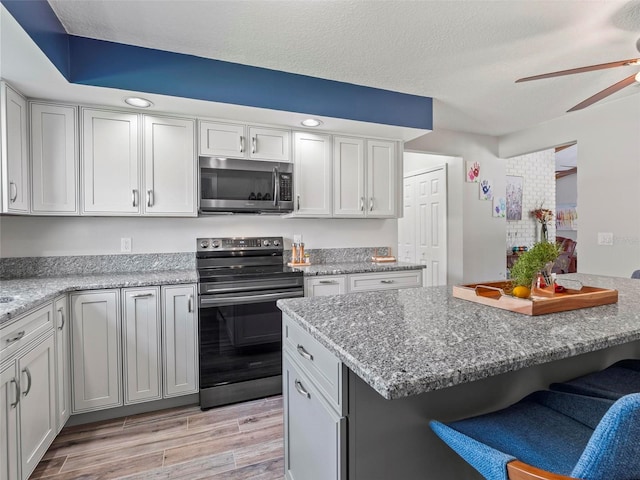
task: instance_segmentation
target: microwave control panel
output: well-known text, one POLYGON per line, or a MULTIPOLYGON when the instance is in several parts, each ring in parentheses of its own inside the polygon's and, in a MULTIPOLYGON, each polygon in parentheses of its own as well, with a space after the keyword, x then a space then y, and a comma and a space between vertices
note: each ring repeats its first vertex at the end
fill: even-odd
POLYGON ((279 201, 292 201, 292 194, 293 196, 292 187, 292 174, 288 173, 280 173, 280 196, 279 201))

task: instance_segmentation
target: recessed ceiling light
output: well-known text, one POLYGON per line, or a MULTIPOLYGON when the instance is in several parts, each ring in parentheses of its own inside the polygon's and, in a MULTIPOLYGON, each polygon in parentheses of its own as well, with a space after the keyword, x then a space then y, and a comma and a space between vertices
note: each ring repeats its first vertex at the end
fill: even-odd
POLYGON ((316 127, 322 124, 323 122, 317 119, 313 118, 309 118, 304 120, 300 123, 304 126, 309 127, 316 127))
POLYGON ((140 108, 147 108, 153 106, 152 102, 146 99, 138 97, 128 97, 124 99, 125 103, 132 106, 140 108))

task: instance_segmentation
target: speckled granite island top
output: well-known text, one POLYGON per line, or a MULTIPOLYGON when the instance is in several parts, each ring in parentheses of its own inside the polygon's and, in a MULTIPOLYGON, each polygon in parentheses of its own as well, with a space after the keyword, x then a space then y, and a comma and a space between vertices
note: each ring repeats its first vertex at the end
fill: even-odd
POLYGON ((47 301, 52 299, 61 294, 71 291, 161 285, 192 283, 196 283, 198 279, 196 270, 170 270, 166 271, 134 272, 87 275, 72 275, 57 277, 36 277, 7 280, 0 280, 0 297, 12 299, 5 303, 0 303, 0 325, 11 320, 20 314, 47 301))
POLYGON ((564 277, 580 279, 585 285, 617 289, 620 301, 616 304, 532 317, 454 298, 450 287, 413 288, 394 291, 360 293, 337 296, 279 300, 278 306, 338 357, 344 364, 386 399, 395 399, 460 384, 527 367, 640 340, 640 280, 573 274, 564 277))
POLYGON ((400 262, 377 263, 371 262, 338 262, 334 263, 318 264, 302 267, 291 267, 295 270, 303 271, 305 276, 311 276, 334 275, 358 273, 368 273, 409 270, 424 269, 425 265, 400 262))

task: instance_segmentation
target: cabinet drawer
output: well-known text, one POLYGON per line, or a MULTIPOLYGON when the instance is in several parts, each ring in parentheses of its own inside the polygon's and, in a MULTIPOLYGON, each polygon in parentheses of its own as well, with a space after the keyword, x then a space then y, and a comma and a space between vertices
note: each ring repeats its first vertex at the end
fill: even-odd
POLYGON ((384 272, 372 274, 358 274, 349 276, 349 291, 354 292, 380 290, 394 289, 414 287, 418 287, 422 285, 422 270, 408 270, 410 271, 392 272, 384 272))
POLYGON ((0 330, 0 354, 2 361, 15 352, 24 345, 41 334, 53 328, 52 302, 48 302, 42 306, 27 313, 18 319, 10 325, 5 327, 0 330))
POLYGON ((325 276, 313 277, 305 279, 305 296, 321 296, 338 295, 346 293, 346 275, 334 275, 332 276, 325 276))
POLYGON ((309 377, 339 414, 343 414, 343 409, 345 405, 346 392, 344 387, 346 380, 345 367, 339 359, 287 316, 283 313, 283 340, 284 348, 297 364, 309 377))

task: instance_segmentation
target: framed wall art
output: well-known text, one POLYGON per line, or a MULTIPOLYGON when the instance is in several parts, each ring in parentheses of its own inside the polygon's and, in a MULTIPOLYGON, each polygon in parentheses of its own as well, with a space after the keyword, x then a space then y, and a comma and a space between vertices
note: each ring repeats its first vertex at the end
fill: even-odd
POLYGON ((523 177, 519 176, 514 176, 506 175, 506 217, 507 221, 517 221, 522 219, 522 208, 523 186, 523 177))

